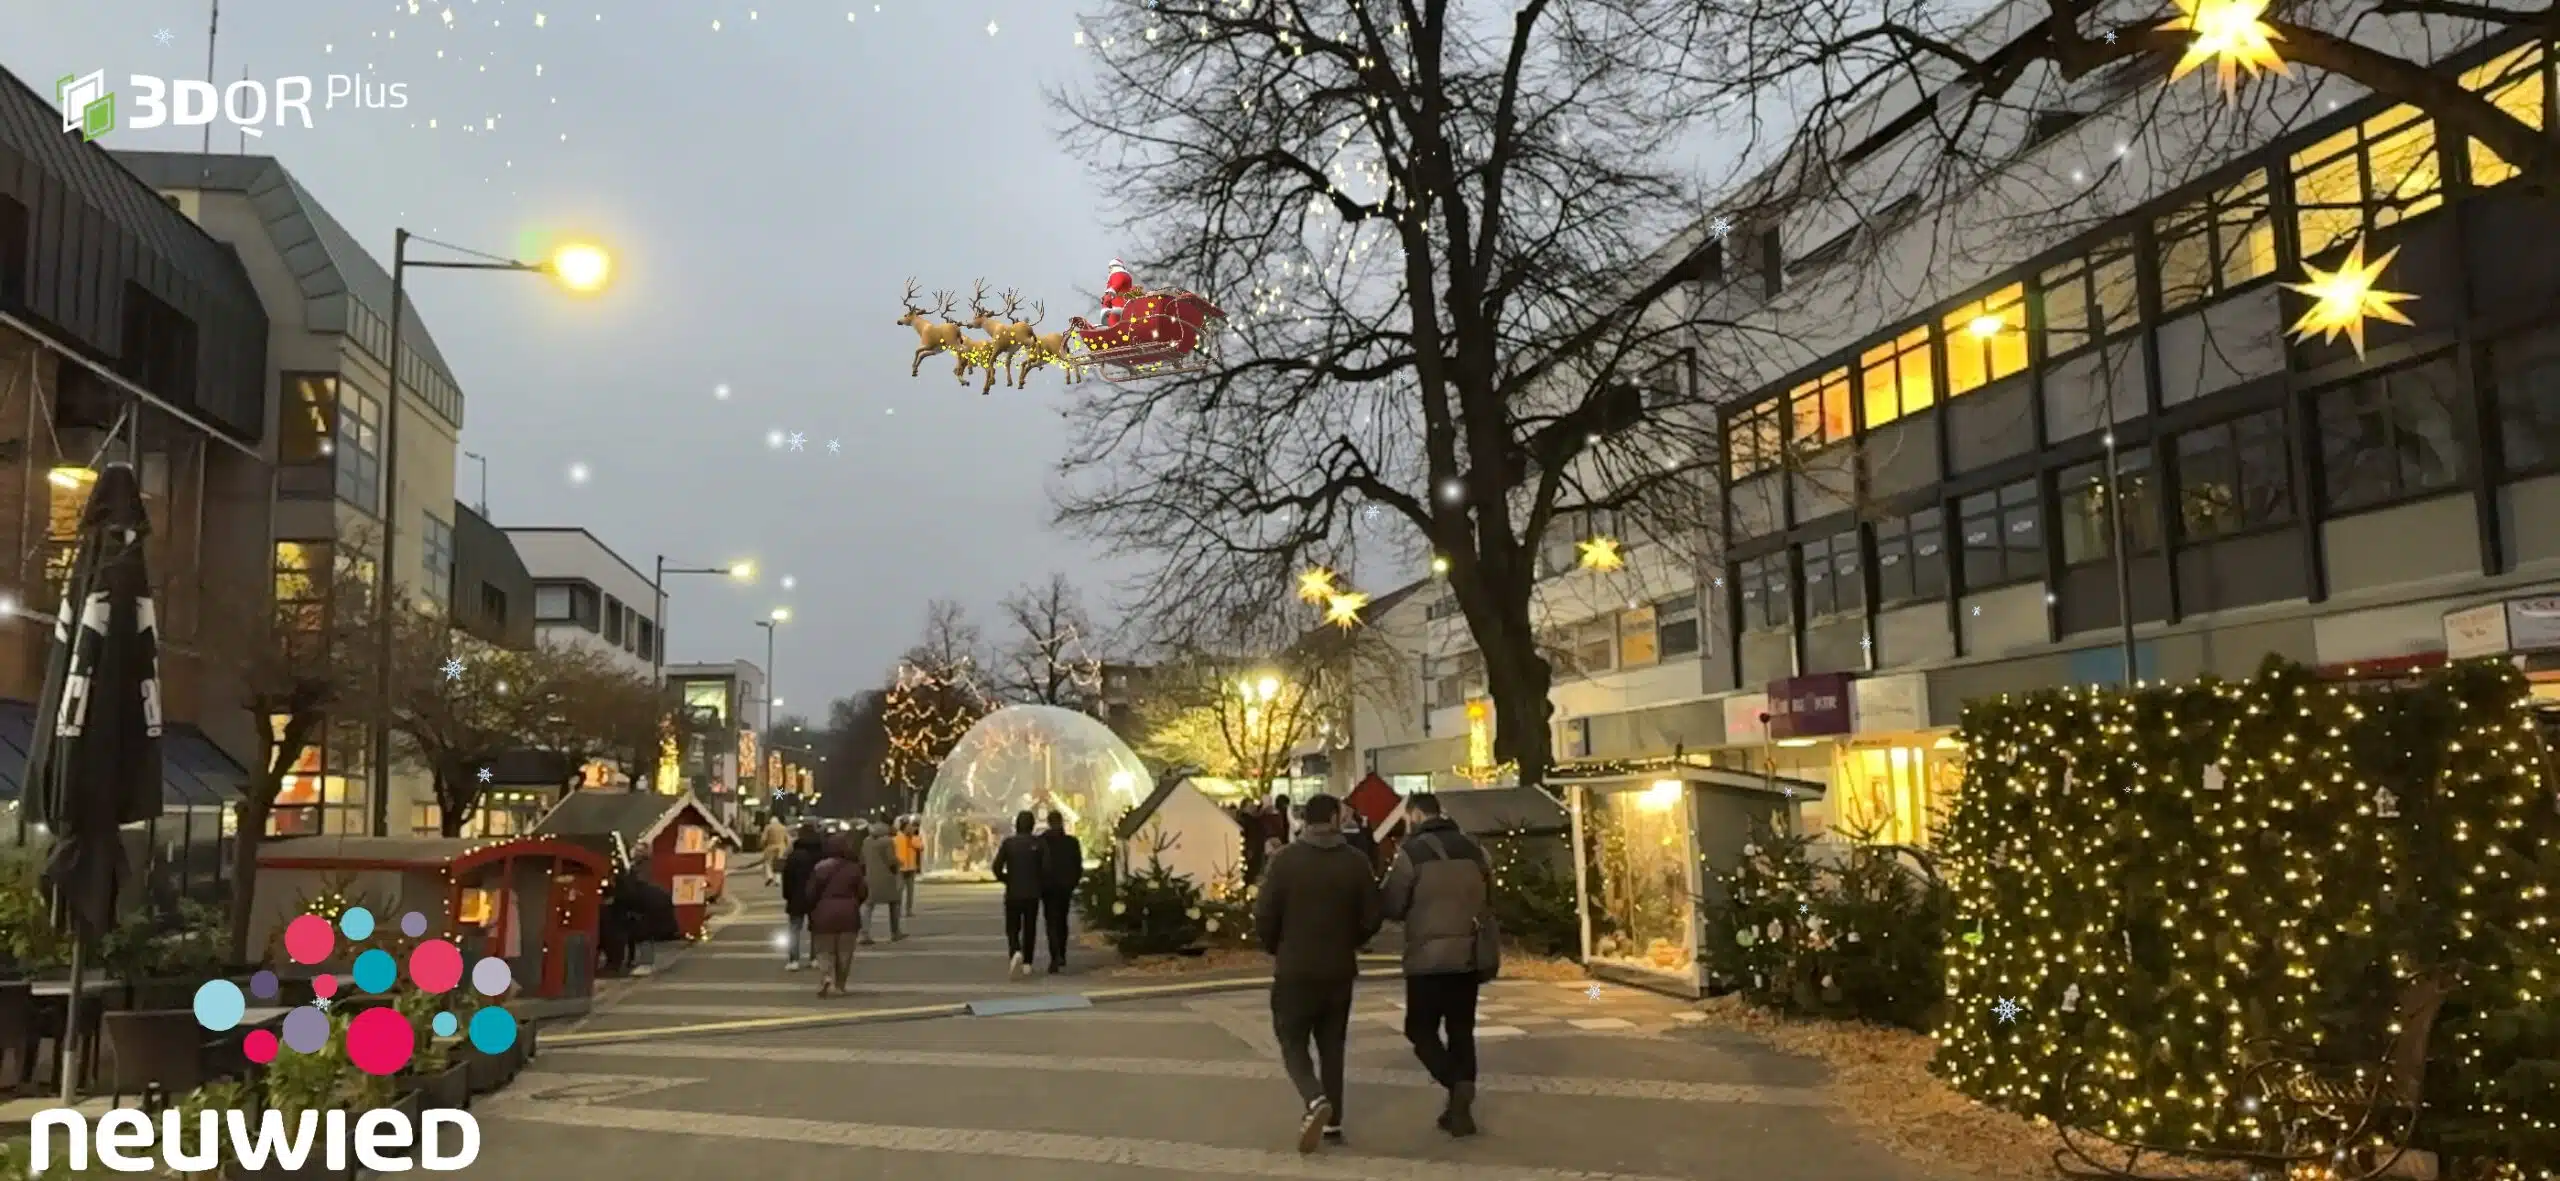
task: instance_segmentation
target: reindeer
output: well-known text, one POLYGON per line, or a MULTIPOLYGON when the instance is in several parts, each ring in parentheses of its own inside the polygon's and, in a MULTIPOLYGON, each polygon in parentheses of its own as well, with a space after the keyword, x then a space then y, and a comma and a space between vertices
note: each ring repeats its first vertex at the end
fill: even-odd
POLYGON ((1037 324, 1045 317, 1045 303, 1034 301, 1034 317, 1026 327, 1035 330, 1023 348, 1024 358, 1019 379, 1026 384, 1031 371, 1042 365, 1052 365, 1062 372, 1065 384, 1078 384, 1083 378, 1082 365, 1070 350, 1070 331, 1036 334, 1037 324))
POLYGON ((1002 362, 1008 388, 1016 388, 1018 384, 1014 369, 1013 355, 1027 345, 1031 336, 1031 324, 1003 319, 1015 314, 1020 302, 1019 295, 1010 288, 999 295, 1005 305, 1001 313, 984 307, 985 281, 980 279, 973 292, 971 308, 975 316, 970 324, 990 334, 983 344, 989 369, 985 391, 991 390, 994 379, 993 364, 1002 362))
POLYGON ((919 375, 922 360, 936 353, 949 353, 962 362, 958 372, 964 385, 968 359, 964 351, 966 343, 962 325, 952 318, 954 297, 948 292, 936 292, 937 307, 929 311, 915 302, 919 288, 917 281, 911 277, 907 282, 902 301, 905 313, 894 322, 899 325, 913 327, 920 341, 911 366, 911 377, 919 375), (942 319, 938 324, 927 318, 938 314, 942 319))

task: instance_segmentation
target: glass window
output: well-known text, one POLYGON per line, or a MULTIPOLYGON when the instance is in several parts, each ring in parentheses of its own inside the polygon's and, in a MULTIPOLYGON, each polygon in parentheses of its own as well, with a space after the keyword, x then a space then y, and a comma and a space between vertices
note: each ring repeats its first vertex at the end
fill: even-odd
MULTIPOLYGON (((2546 127, 2548 56, 2544 45, 2538 41, 2517 48, 2461 75, 2463 88, 2485 96, 2494 106, 2528 126, 2539 129, 2546 127)), ((2485 188, 2512 179, 2520 171, 2475 139, 2468 147, 2471 182, 2485 188)))
POLYGON ((622 605, 619 599, 606 594, 603 598, 603 607, 601 615, 601 632, 608 643, 622 643, 624 617, 622 605))
MULTIPOLYGON (((2106 463, 2103 458, 2065 470, 2057 476, 2057 519, 2066 565, 2077 565, 2112 557, 2116 525, 2109 501, 2106 463)), ((2128 449, 2117 455, 2116 485, 2123 498, 2124 517, 2122 525, 2130 553, 2142 553, 2156 549, 2158 537, 2148 450, 2128 449)))
POLYGON ((536 587, 535 598, 535 619, 540 622, 566 622, 572 619, 572 605, 571 588, 564 585, 544 585, 536 587))
POLYGON ((2455 485, 2462 471, 2456 424, 2454 371, 2450 360, 2440 359, 2378 375, 2368 375, 2312 395, 2324 468, 2326 506, 2333 510, 2351 509, 2455 485))
POLYGON ((1946 592, 1946 562, 1941 511, 1933 508, 1875 524, 1879 606, 1884 606, 1943 597, 1946 592))
POLYGON ((2434 124, 2415 107, 2402 104, 2331 136, 2293 156, 2296 215, 2302 256, 2316 256, 2355 237, 2430 210, 2441 202, 2441 179, 2434 124))
POLYGON ((423 593, 440 606, 448 603, 453 576, 453 531, 450 523, 429 513, 425 515, 421 539, 421 555, 423 574, 427 583, 423 593))
POLYGON ((284 395, 279 417, 279 464, 305 464, 325 462, 335 451, 337 380, 334 374, 284 374, 284 395))
POLYGON ((1660 658, 1655 607, 1647 605, 1622 612, 1617 616, 1618 662, 1620 668, 1633 668, 1655 664, 1660 658))
POLYGON ((1779 465, 1784 459, 1784 443, 1779 421, 1782 408, 1780 400, 1772 399, 1736 412, 1729 422, 1728 441, 1730 479, 1738 480, 1779 465))
POLYGON ((1848 438, 1851 432, 1850 371, 1843 367, 1796 387, 1789 396, 1792 431, 1790 442, 1802 451, 1809 452, 1848 438))
POLYGON ((341 387, 337 392, 339 408, 335 449, 338 457, 338 496, 343 500, 368 514, 380 511, 379 405, 375 400, 360 391, 341 387))
POLYGON ((1948 372, 1948 396, 1958 396, 2025 369, 2027 363, 2026 312, 2022 284, 2013 284, 1959 307, 1944 318, 1948 372))
POLYGON ((2047 357, 2059 356, 2134 327, 2138 321, 2138 286, 2131 240, 2120 240, 2097 247, 2086 255, 2045 271, 2040 280, 2043 297, 2047 357))
POLYGON ((1979 590, 2042 577, 2044 570, 2044 542, 2035 482, 2030 480, 1963 499, 1960 505, 1959 528, 1962 535, 1966 589, 1979 590))
POLYGON ((2170 313, 2203 299, 2218 297, 2242 285, 2274 273, 2277 259, 2266 172, 2261 168, 2206 198, 2159 219, 2154 225, 2159 242, 2163 310, 2170 313))
POLYGON ((1746 629, 1759 630, 1784 629, 1791 626, 1793 608, 1788 568, 1788 555, 1783 551, 1743 562, 1739 568, 1738 576, 1743 608, 1743 623, 1746 629))
POLYGON ((1666 659, 1692 654, 1700 649, 1700 632, 1696 596, 1692 594, 1665 600, 1654 605, 1660 657, 1666 659))
POLYGON ((644 659, 656 660, 657 645, 656 628, 653 620, 641 619, 636 630, 638 634, 638 654, 644 659))
POLYGON ((1871 429, 1926 409, 1933 401, 1932 344, 1930 329, 1924 324, 1866 352, 1860 360, 1860 389, 1865 427, 1871 429))
POLYGON ((1570 629, 1568 636, 1575 667, 1586 675, 1613 670, 1617 635, 1616 618, 1614 614, 1586 621, 1570 629))
POLYGON ((1592 958, 1640 965, 1651 971, 1690 976, 1695 968, 1695 901, 1689 883, 1695 864, 1690 835, 1692 826, 1685 792, 1661 793, 1645 788, 1606 792, 1581 787, 1585 803, 1580 810, 1594 851, 1583 901, 1585 929, 1589 932, 1592 958))
POLYGON ((2182 534, 2189 540, 2199 540, 2280 523, 2291 519, 2289 462, 2281 412, 2267 411, 2181 434, 2175 444, 2182 534))
POLYGON ((2504 468, 2510 473, 2541 469, 2560 463, 2560 334, 2548 333, 2493 345, 2494 399, 2501 428, 2504 468))
POLYGON ((1860 611, 1864 606, 1864 587, 1859 565, 1859 546, 1856 531, 1849 531, 1800 546, 1806 617, 1814 618, 1860 611))

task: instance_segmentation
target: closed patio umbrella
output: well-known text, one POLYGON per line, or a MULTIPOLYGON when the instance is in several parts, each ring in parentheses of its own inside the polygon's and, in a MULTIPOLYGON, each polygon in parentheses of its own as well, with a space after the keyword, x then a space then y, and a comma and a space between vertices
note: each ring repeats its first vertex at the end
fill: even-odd
POLYGON ((53 899, 54 922, 72 935, 72 977, 63 1039, 62 1098, 72 1101, 77 1084, 75 1047, 85 955, 115 923, 117 897, 128 869, 120 826, 152 819, 161 811, 160 707, 154 610, 144 557, 148 520, 133 467, 116 462, 101 469, 83 512, 75 559, 57 619, 30 752, 28 786, 35 813, 51 832, 54 845, 43 877, 53 899))

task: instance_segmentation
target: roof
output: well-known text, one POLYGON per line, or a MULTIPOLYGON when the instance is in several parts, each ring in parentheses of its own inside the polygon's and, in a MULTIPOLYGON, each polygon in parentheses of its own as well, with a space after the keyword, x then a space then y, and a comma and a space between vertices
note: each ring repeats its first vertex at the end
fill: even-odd
POLYGON ((458 871, 513 857, 539 856, 574 862, 602 875, 608 862, 596 851, 562 840, 538 836, 496 841, 480 838, 411 837, 368 837, 335 835, 272 837, 261 843, 257 857, 262 868, 293 869, 440 869, 458 871))
MULTIPOLYGON (((191 724, 165 724, 160 741, 163 807, 214 807, 238 800, 250 777, 246 769, 191 724)), ((0 799, 16 799, 21 795, 33 738, 36 706, 24 701, 0 700, 0 799)))
MULTIPOLYGON (((511 536, 522 534, 561 534, 572 533, 582 535, 600 551, 615 561, 642 583, 656 586, 650 575, 643 572, 586 528, 581 526, 510 526, 501 526, 502 531, 511 536)), ((535 573, 536 581, 553 582, 574 580, 574 576, 546 575, 535 573)))
MULTIPOLYGON (((235 192, 245 195, 296 278, 305 301, 305 323, 309 331, 343 333, 379 360, 388 349, 387 330, 393 282, 387 270, 275 158, 251 155, 210 155, 188 152, 118 151, 112 155, 139 179, 153 188, 235 192)), ((442 411, 447 392, 454 426, 462 426, 460 386, 418 312, 416 300, 409 299, 403 312, 402 354, 427 368, 448 390, 436 392, 410 374, 402 378, 442 411)))
POLYGON ((739 838, 690 792, 672 795, 632 790, 583 790, 571 792, 533 827, 536 834, 569 838, 619 836, 626 847, 637 848, 650 844, 666 826, 689 809, 698 821, 718 838, 736 846, 739 838))
POLYGON ((1445 818, 1456 824, 1462 832, 1478 837, 1568 834, 1571 829, 1571 819, 1556 798, 1535 785, 1452 790, 1434 794, 1445 818))
POLYGON ((1137 834, 1178 788, 1202 770, 1195 766, 1181 766, 1169 770, 1158 778, 1152 790, 1140 803, 1123 814, 1115 827, 1115 838, 1125 841, 1137 834))

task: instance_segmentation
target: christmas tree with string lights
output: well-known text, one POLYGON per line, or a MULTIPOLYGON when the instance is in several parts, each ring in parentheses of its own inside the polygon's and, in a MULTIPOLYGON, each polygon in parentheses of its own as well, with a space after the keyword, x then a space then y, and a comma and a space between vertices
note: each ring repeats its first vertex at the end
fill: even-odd
POLYGON ((990 710, 966 663, 930 669, 908 661, 900 666, 896 680, 883 699, 882 722, 888 740, 882 768, 884 781, 912 791, 928 787, 938 766, 971 727, 990 710))

